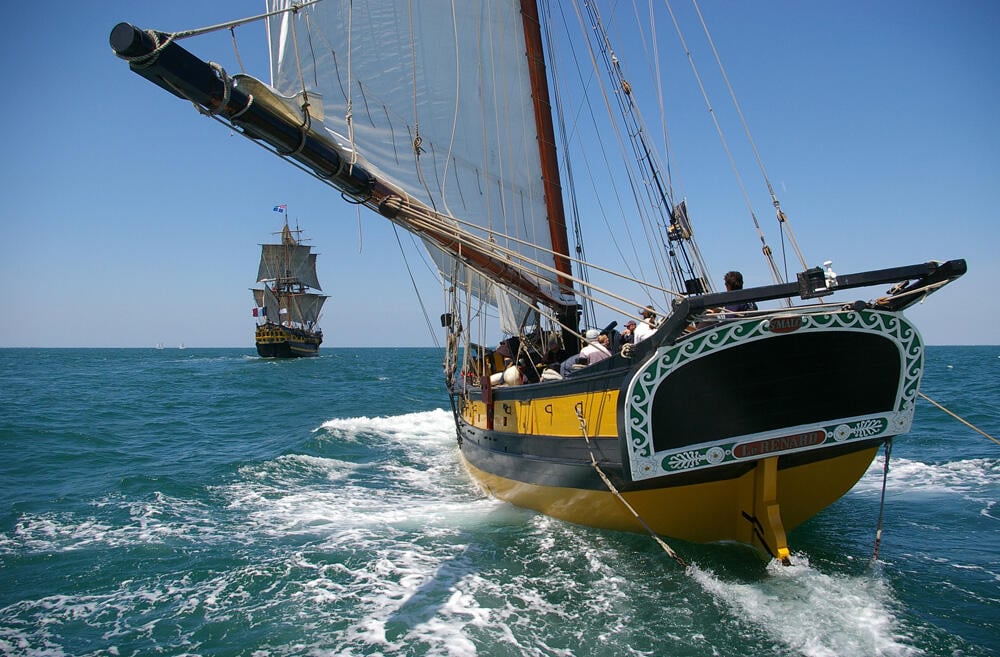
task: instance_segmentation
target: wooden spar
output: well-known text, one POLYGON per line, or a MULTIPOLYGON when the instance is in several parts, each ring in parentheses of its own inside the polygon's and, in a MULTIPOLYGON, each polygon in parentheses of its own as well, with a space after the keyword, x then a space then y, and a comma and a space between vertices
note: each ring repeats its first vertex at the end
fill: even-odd
POLYGON ((573 287, 571 279, 572 273, 569 256, 569 243, 559 175, 556 149, 540 28, 540 24, 536 0, 521 0, 521 11, 533 104, 541 164, 541 169, 552 248, 556 255, 554 268, 566 276, 559 276, 559 281, 566 292, 572 292, 573 287))
MULTIPOLYGON (((558 309, 561 315, 570 316, 575 308, 542 288, 505 259, 473 247, 459 239, 448 228, 429 225, 403 203, 401 193, 362 166, 348 163, 350 158, 320 133, 304 129, 298 121, 290 122, 288 113, 277 109, 284 101, 270 96, 267 86, 255 81, 254 98, 220 78, 210 64, 191 54, 175 42, 169 42, 166 34, 159 34, 159 42, 166 44, 158 47, 148 33, 125 22, 114 27, 110 39, 111 47, 119 56, 129 59, 132 70, 180 98, 189 100, 225 118, 252 138, 265 142, 285 157, 298 161, 320 178, 413 233, 430 240, 474 269, 518 291, 527 297, 558 309)), ((561 246, 554 245, 554 250, 566 254, 567 240, 563 221, 561 246)), ((555 177, 555 194, 545 194, 558 200, 558 217, 562 218, 561 197, 555 177)), ((551 160, 552 171, 556 172, 553 142, 551 160)), ((569 261, 563 258, 563 271, 570 272, 569 261)), ((572 284, 568 281, 563 286, 569 290, 572 284)))
MULTIPOLYGON (((535 282, 521 273, 517 268, 506 261, 481 250, 456 237, 446 229, 431 225, 409 206, 413 200, 404 203, 397 192, 376 178, 371 191, 364 204, 410 232, 434 243, 444 251, 467 264, 473 269, 520 292, 531 299, 547 304, 555 308, 565 307, 565 303, 542 290, 535 282)), ((428 212, 431 211, 418 203, 417 206, 428 212)))

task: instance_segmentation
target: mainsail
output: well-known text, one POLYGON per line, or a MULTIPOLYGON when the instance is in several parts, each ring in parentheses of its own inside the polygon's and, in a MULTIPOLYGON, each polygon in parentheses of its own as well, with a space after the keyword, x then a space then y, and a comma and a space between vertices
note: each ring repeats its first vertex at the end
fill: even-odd
MULTIPOLYGON (((518 2, 452 3, 447 23, 435 12, 413 11, 412 1, 394 0, 362 4, 323 2, 310 7, 307 21, 293 11, 271 17, 268 27, 272 66, 272 86, 285 96, 308 105, 313 130, 322 126, 346 152, 351 164, 361 166, 418 208, 418 218, 396 217, 404 225, 422 235, 442 275, 489 304, 499 292, 482 277, 465 271, 511 266, 509 277, 491 277, 513 293, 512 306, 536 301, 569 304, 567 245, 555 171, 546 172, 542 163, 543 152, 554 153, 550 134, 543 144, 533 104, 532 72, 525 56, 525 20, 518 2)), ((290 8, 293 0, 270 0, 270 11, 290 8)))
POLYGON ((318 319, 327 296, 313 293, 283 294, 280 298, 269 288, 252 290, 257 307, 269 308, 269 312, 276 313, 275 320, 283 322, 290 321, 308 328, 314 326, 318 319))

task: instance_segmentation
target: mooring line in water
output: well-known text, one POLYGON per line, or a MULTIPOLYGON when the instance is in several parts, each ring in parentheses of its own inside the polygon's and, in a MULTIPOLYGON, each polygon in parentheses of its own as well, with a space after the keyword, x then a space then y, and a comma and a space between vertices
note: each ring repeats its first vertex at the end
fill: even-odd
MULTIPOLYGON (((874 563, 878 557, 882 535, 886 491, 890 457, 892 448, 892 438, 885 443, 885 450, 880 508, 874 548, 870 563, 874 563)), ((1000 445, 997 439, 959 416, 922 392, 918 391, 918 395, 963 424, 1000 445)))
POLYGON ((580 424, 581 432, 587 444, 592 465, 608 488, 622 503, 635 518, 646 530, 649 534, 673 560, 686 569, 688 565, 643 519, 620 493, 608 477, 600 467, 594 455, 593 448, 586 429, 586 421, 583 415, 582 403, 577 403, 575 409, 580 424))
POLYGON ((877 526, 875 542, 873 552, 870 563, 874 563, 877 560, 881 542, 887 484, 887 480, 889 471, 889 464, 893 442, 891 437, 885 442, 885 448, 882 489, 881 493, 880 508, 877 526))
POLYGON ((918 392, 918 395, 968 427, 996 443, 1000 445, 1000 440, 994 437, 970 423, 931 398, 922 392, 918 392))

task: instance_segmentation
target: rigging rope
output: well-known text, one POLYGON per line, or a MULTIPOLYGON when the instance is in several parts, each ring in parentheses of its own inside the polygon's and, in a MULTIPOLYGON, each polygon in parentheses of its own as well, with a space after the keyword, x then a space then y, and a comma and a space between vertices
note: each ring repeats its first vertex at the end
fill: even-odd
POLYGON ((683 34, 680 25, 671 5, 668 0, 666 6, 674 25, 680 43, 691 67, 696 81, 713 122, 733 171, 761 243, 763 253, 770 268, 772 276, 775 282, 780 283, 784 282, 756 216, 746 188, 718 118, 712 106, 706 89, 683 34))
POLYGON ((598 464, 593 451, 593 447, 586 429, 586 420, 583 414, 583 405, 580 401, 574 406, 580 425, 581 432, 586 442, 592 465, 611 493, 615 495, 649 534, 671 558, 681 566, 686 569, 688 565, 645 521, 635 510, 617 489, 598 464))
POLYGON ((696 0, 691 0, 701 23, 705 35, 714 55, 720 71, 742 125, 745 133, 769 192, 774 207, 776 211, 780 229, 783 238, 786 229, 793 248, 803 268, 808 269, 807 264, 786 216, 782 210, 772 184, 767 174, 761 157, 726 71, 722 63, 721 57, 715 45, 703 16, 696 0))
POLYGON ((246 70, 241 57, 240 54, 235 32, 235 27, 230 27, 229 29, 231 36, 234 52, 238 63, 240 68, 241 73, 246 74, 246 70))
POLYGON ((144 62, 152 60, 173 41, 227 29, 231 31, 236 27, 262 20, 285 13, 293 12, 321 1, 322 0, 310 0, 303 2, 295 3, 288 7, 245 18, 200 28, 178 31, 166 34, 167 37, 161 44, 156 31, 150 30, 145 31, 154 40, 154 49, 147 54, 131 57, 119 56, 124 60, 139 66, 144 62))
POLYGON ((885 449, 882 486, 879 515, 877 525, 876 536, 873 553, 869 563, 874 563, 877 559, 881 541, 887 483, 887 479, 889 471, 889 464, 893 441, 891 437, 885 442, 885 449))
POLYGON ((402 256, 416 296, 420 305, 428 330, 435 344, 435 347, 440 348, 441 346, 427 311, 426 306, 419 291, 419 288, 414 277, 400 239, 397 226, 393 224, 393 231, 402 256))
MULTIPOLYGON (((609 99, 612 95, 618 100, 620 112, 622 101, 618 92, 609 93, 599 72, 601 68, 593 43, 588 38, 585 42, 591 65, 609 121, 609 127, 615 138, 621 160, 625 167, 627 182, 631 189, 644 239, 654 257, 649 259, 661 286, 665 285, 664 280, 671 275, 669 267, 663 272, 664 263, 669 262, 669 257, 666 253, 662 254, 662 259, 653 252, 655 246, 663 244, 657 231, 660 226, 651 215, 656 213, 657 203, 641 192, 649 190, 642 182, 644 177, 633 170, 626 146, 627 141, 635 148, 631 141, 622 136, 622 131, 609 99)), ((576 17, 582 32, 586 33, 598 27, 599 16, 595 12, 596 8, 590 4, 586 5, 588 16, 584 17, 578 6, 574 3, 576 17)), ((613 77, 614 71, 611 62, 610 44, 605 40, 595 37, 598 44, 604 69, 613 77)), ((642 260, 637 258, 636 266, 643 272, 642 260)), ((583 162, 589 167, 588 160, 584 157, 583 162)), ((603 140, 599 140, 601 147, 603 153, 603 140)), ((679 289, 683 282, 677 281, 679 289)), ((592 118, 596 127, 596 116, 592 118)))
MULTIPOLYGON (((508 262, 510 266, 528 275, 535 275, 539 269, 552 273, 559 273, 556 269, 510 248, 502 246, 494 240, 498 237, 508 242, 531 247, 540 252, 552 255, 563 255, 514 236, 502 233, 491 232, 492 239, 478 238, 469 231, 463 233, 450 235, 457 241, 461 241, 479 249, 484 252, 495 251, 509 259, 513 258, 524 263, 508 262)), ((410 219, 423 221, 427 227, 441 229, 459 227, 466 227, 477 230, 482 228, 476 224, 434 211, 427 211, 404 200, 400 204, 400 208, 405 208, 410 219)), ((672 297, 683 298, 686 294, 628 276, 608 268, 570 256, 563 256, 572 262, 638 285, 661 292, 672 297)), ((572 281, 609 295, 609 292, 593 285, 583 278, 573 278, 572 281)), ((617 297, 621 300, 643 305, 628 299, 617 297)))
MULTIPOLYGON (((468 245, 482 253, 506 256, 505 263, 509 268, 530 277, 537 276, 538 271, 547 271, 551 273, 558 273, 555 268, 527 257, 516 251, 504 247, 492 240, 488 241, 468 233, 463 234, 457 232, 448 235, 461 245, 468 245)), ((639 319, 632 311, 615 306, 612 302, 596 297, 595 293, 601 294, 608 298, 620 301, 635 307, 642 307, 641 303, 614 293, 609 290, 592 285, 576 277, 567 275, 567 278, 582 286, 576 291, 576 295, 617 313, 639 319)), ((437 213, 426 213, 415 207, 409 206, 404 202, 400 207, 407 207, 408 224, 412 227, 443 230, 441 224, 436 222, 442 216, 437 213)), ((663 289, 665 293, 681 296, 678 293, 663 289)), ((510 241, 519 242, 516 238, 505 236, 510 241)), ((520 297, 531 305, 533 300, 520 297)), ((457 223, 464 223, 457 219, 453 219, 457 223)), ((507 286, 508 293, 514 292, 507 286)), ((629 277, 619 276, 627 281, 629 277)), ((595 269, 603 270, 603 268, 594 266, 595 269)), ((575 258, 567 258, 573 262, 575 258)), ((660 289, 648 284, 655 289, 660 289)))
POLYGON ((962 418, 939 403, 932 399, 922 392, 918 392, 918 395, 963 424, 984 436, 994 442, 1000 445, 1000 441, 996 438, 962 418))
POLYGON ((285 13, 296 13, 301 9, 320 2, 322 0, 310 0, 302 2, 296 2, 287 7, 245 18, 196 29, 175 32, 170 34, 171 38, 178 40, 225 29, 230 29, 285 13))
MULTIPOLYGON (((885 450, 881 496, 879 516, 877 526, 875 543, 873 553, 869 562, 873 563, 877 560, 881 542, 885 500, 889 464, 893 442, 891 437, 885 444, 885 450)), ((995 443, 1000 444, 999 440, 959 416, 922 392, 918 392, 918 395, 966 426, 981 434, 995 443)))

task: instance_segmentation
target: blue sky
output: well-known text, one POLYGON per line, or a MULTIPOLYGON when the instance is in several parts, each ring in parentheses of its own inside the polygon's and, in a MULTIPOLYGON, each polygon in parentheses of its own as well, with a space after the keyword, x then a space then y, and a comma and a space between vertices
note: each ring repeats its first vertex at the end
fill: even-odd
MULTIPOLYGON (((418 346, 434 344, 409 278, 418 279, 432 319, 440 313, 440 298, 424 259, 412 254, 404 263, 391 225, 341 202, 339 195, 132 73, 109 51, 108 34, 119 20, 173 32, 261 12, 262 2, 103 0, 97 3, 13 5, 7 10, 0 55, 8 75, 0 129, 3 138, 0 271, 8 290, 6 320, 0 324, 0 346, 167 346, 252 346, 251 295, 259 245, 281 226, 273 206, 284 202, 320 253, 319 275, 330 298, 322 322, 329 346, 418 346)), ((812 264, 831 258, 838 272, 858 271, 938 259, 967 258, 970 273, 909 312, 930 344, 1000 344, 1000 302, 990 284, 1000 280, 1000 228, 996 200, 1000 185, 1000 45, 1000 3, 988 1, 798 2, 719 3, 701 2, 779 197, 812 264)), ((742 268, 750 284, 768 284, 755 233, 747 226, 719 236, 698 235, 709 265, 719 276, 729 268, 742 268)), ((718 180, 731 176, 717 141, 708 141, 704 157, 690 157, 686 191, 691 207, 711 212, 718 208, 704 197, 721 194, 718 180)), ((221 40, 187 40, 184 45, 205 58, 233 61, 228 34, 221 40)), ((250 70, 264 62, 249 51, 251 32, 240 32, 241 54, 250 70)), ((755 208, 761 219, 771 220, 767 203, 755 208)))

